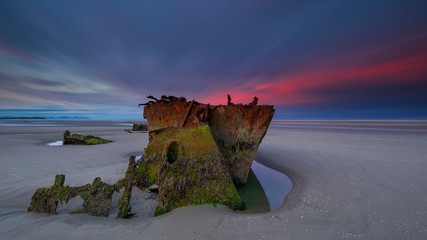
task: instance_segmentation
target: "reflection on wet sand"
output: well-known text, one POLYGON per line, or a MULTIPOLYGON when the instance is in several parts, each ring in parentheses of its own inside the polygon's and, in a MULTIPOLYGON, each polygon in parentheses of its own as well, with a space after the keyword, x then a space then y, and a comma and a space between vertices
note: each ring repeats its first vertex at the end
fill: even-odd
POLYGON ((241 213, 259 213, 266 212, 277 209, 283 202, 286 196, 290 191, 292 187, 292 182, 286 175, 282 173, 267 167, 255 161, 254 161, 251 167, 251 170, 248 176, 247 184, 237 189, 239 194, 246 204, 246 210, 241 213))
POLYGON ((238 193, 246 205, 246 210, 241 213, 259 213, 266 212, 270 211, 270 206, 266 195, 259 181, 251 169, 249 173, 247 183, 243 186, 237 188, 238 193))

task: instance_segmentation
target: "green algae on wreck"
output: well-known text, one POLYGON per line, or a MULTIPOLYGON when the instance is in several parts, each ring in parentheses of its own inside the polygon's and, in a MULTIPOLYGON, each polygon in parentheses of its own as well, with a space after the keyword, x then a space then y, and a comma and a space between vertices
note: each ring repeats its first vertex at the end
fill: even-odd
POLYGON ((145 152, 146 156, 156 155, 158 160, 162 162, 160 165, 158 182, 159 190, 159 201, 155 211, 155 215, 170 211, 178 207, 189 205, 212 204, 210 205, 223 204, 235 210, 244 208, 244 204, 239 196, 230 176, 222 156, 217 147, 207 124, 203 124, 190 128, 168 128, 157 132, 148 145, 145 152))
POLYGON ((86 213, 90 215, 97 216, 108 216, 112 201, 112 195, 117 188, 116 184, 109 185, 101 181, 101 178, 98 177, 94 179, 92 184, 87 184, 83 186, 77 188, 77 192, 78 194, 84 202, 82 208, 78 210, 72 213, 86 213))
POLYGON ((63 185, 65 180, 65 175, 56 175, 54 185, 48 188, 41 188, 37 189, 32 198, 30 205, 27 210, 28 212, 39 213, 49 213, 51 214, 56 213, 58 202, 68 202, 68 200, 76 195, 76 193, 73 189, 68 186, 64 187, 63 185))
MULTIPOLYGON (((150 189, 158 189, 158 204, 153 212, 156 217, 181 206, 207 204, 215 205, 224 204, 234 210, 245 210, 245 204, 237 192, 236 187, 245 184, 256 152, 267 130, 274 113, 273 106, 265 105, 257 106, 257 98, 251 103, 246 105, 238 104, 232 104, 230 96, 226 106, 213 106, 170 96, 162 96, 160 100, 150 96, 148 98, 155 100, 144 104, 144 116, 147 120, 149 133, 149 142, 142 158, 136 161, 134 156, 130 157, 127 171, 124 177, 112 185, 104 184, 100 178, 95 178, 93 183, 78 187, 63 186, 65 175, 58 175, 52 188, 39 188, 33 196, 28 212, 36 212, 55 213, 58 202, 67 201, 71 198, 79 196, 85 201, 82 209, 75 211, 96 215, 107 216, 111 205, 111 197, 114 191, 124 190, 122 196, 118 199, 119 211, 116 217, 123 218, 128 218, 135 214, 131 210, 130 202, 133 185, 141 190, 150 189)), ((112 141, 92 136, 76 135, 66 131, 64 135, 64 144, 83 144, 90 145, 107 143, 112 141)))
POLYGON ((132 186, 136 186, 142 190, 154 185, 158 185, 158 204, 153 215, 157 216, 181 206, 207 204, 213 205, 222 204, 234 210, 243 210, 246 206, 239 196, 230 176, 224 161, 209 130, 209 126, 205 124, 189 128, 167 128, 157 132, 152 137, 141 160, 135 163, 135 156, 130 156, 129 165, 124 178, 118 181, 119 188, 124 187, 124 192, 119 201, 119 212, 117 217, 127 218, 133 215, 130 204, 132 186))
POLYGON ((238 187, 245 184, 253 161, 257 150, 267 130, 275 111, 273 105, 257 105, 258 98, 254 96, 254 101, 249 104, 234 104, 230 102, 231 96, 228 105, 221 105, 215 106, 199 103, 195 101, 186 101, 185 98, 181 98, 162 96, 162 99, 151 98, 157 101, 144 104, 144 116, 147 120, 150 138, 157 133, 156 132, 166 128, 193 127, 202 124, 209 124, 209 130, 214 139, 216 144, 224 158, 233 181, 238 187))
POLYGON ((130 198, 131 200, 132 187, 135 186, 139 188, 140 190, 144 190, 157 183, 157 171, 158 167, 154 164, 149 161, 146 161, 145 164, 141 164, 141 161, 135 162, 135 156, 130 156, 129 161, 128 168, 125 174, 125 177, 117 181, 118 190, 124 188, 123 195, 118 199, 119 211, 116 218, 128 218, 134 215, 131 211, 130 198))
POLYGON ((63 145, 71 144, 78 145, 95 145, 109 143, 114 141, 110 140, 102 139, 102 138, 90 135, 86 135, 72 134, 67 130, 66 130, 63 135, 63 145))
POLYGON ((132 131, 148 131, 148 125, 146 124, 133 124, 132 129, 132 131))
POLYGON ((67 203, 72 198, 79 196, 84 202, 82 208, 71 213, 85 213, 96 216, 108 216, 111 205, 113 191, 118 191, 116 184, 110 185, 102 182, 100 178, 98 177, 94 179, 92 184, 87 184, 83 186, 77 187, 64 186, 65 175, 56 175, 54 185, 49 188, 41 188, 37 189, 32 198, 30 205, 26 212, 55 214, 59 202, 63 202, 67 203))

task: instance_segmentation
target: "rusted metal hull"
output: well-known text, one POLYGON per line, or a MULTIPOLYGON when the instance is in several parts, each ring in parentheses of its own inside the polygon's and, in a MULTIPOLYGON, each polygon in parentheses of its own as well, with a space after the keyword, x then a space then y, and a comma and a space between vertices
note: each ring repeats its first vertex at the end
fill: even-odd
POLYGON ((203 123, 207 122, 208 109, 209 109, 208 105, 198 103, 194 101, 182 101, 174 101, 157 103, 148 105, 144 107, 144 118, 146 118, 148 123, 148 128, 149 132, 154 132, 164 128, 173 127, 173 128, 180 127, 193 127, 203 123))
MULTIPOLYGON (((49 188, 39 188, 33 196, 27 212, 55 213, 59 201, 68 202, 72 197, 80 196, 85 202, 82 208, 76 212, 107 216, 109 212, 113 192, 125 188, 118 202, 119 208, 118 217, 125 218, 132 216, 130 201, 133 185, 143 190, 156 186, 159 193, 159 202, 153 215, 159 215, 178 207, 194 204, 221 204, 226 205, 235 210, 245 208, 245 204, 237 193, 236 186, 245 184, 258 147, 265 135, 274 113, 273 106, 263 105, 257 105, 258 100, 255 96, 253 103, 246 105, 230 103, 232 98, 228 95, 228 105, 213 106, 170 96, 163 96, 160 100, 150 96, 149 98, 155 100, 145 104, 144 115, 148 122, 149 142, 142 159, 136 161, 135 156, 131 156, 125 176, 114 184, 110 185, 103 183, 100 178, 95 178, 93 183, 78 187, 64 186, 65 175, 57 175, 54 185, 49 188)), ((74 139, 97 143, 98 139, 92 136, 71 135, 67 130, 64 134, 64 143, 74 139)))
POLYGON ((157 131, 168 128, 194 127, 201 124, 207 124, 219 150, 222 154, 235 185, 242 185, 246 183, 249 171, 260 143, 265 135, 275 111, 272 105, 250 105, 236 104, 213 106, 192 101, 175 100, 155 103, 150 104, 144 107, 144 117, 147 121, 151 137, 157 131))
POLYGON ((235 105, 218 106, 209 112, 208 120, 211 132, 218 147, 225 159, 234 183, 237 185, 243 185, 247 182, 248 175, 256 153, 261 142, 266 133, 274 113, 273 106, 264 105, 256 106, 251 106, 239 104, 235 105))

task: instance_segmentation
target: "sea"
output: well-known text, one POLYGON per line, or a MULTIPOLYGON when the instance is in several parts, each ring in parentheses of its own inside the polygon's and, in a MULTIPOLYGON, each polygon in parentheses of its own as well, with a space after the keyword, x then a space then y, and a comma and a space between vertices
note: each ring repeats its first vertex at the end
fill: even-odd
POLYGON ((54 119, 0 119, 0 126, 20 127, 21 126, 47 126, 45 127, 52 126, 131 126, 135 123, 146 123, 145 121, 137 120, 86 120, 88 119, 83 120, 79 119, 80 120, 72 120, 68 119, 66 120, 58 119, 60 120, 54 119))

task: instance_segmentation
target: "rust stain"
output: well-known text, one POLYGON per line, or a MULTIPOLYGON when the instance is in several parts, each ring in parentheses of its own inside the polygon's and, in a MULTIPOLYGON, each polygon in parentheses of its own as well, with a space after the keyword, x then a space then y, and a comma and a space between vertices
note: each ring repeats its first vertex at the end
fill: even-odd
POLYGON ((143 117, 147 119, 150 132, 156 132, 161 129, 184 127, 192 127, 204 124, 208 124, 211 133, 215 141, 225 160, 235 184, 242 185, 246 183, 247 179, 247 175, 254 159, 258 147, 265 135, 275 111, 273 105, 257 105, 258 99, 256 96, 250 104, 236 104, 231 102, 231 97, 228 95, 228 105, 220 105, 214 106, 193 101, 186 101, 184 97, 179 98, 171 96, 161 96, 163 97, 155 102, 149 102, 145 104, 143 117))

